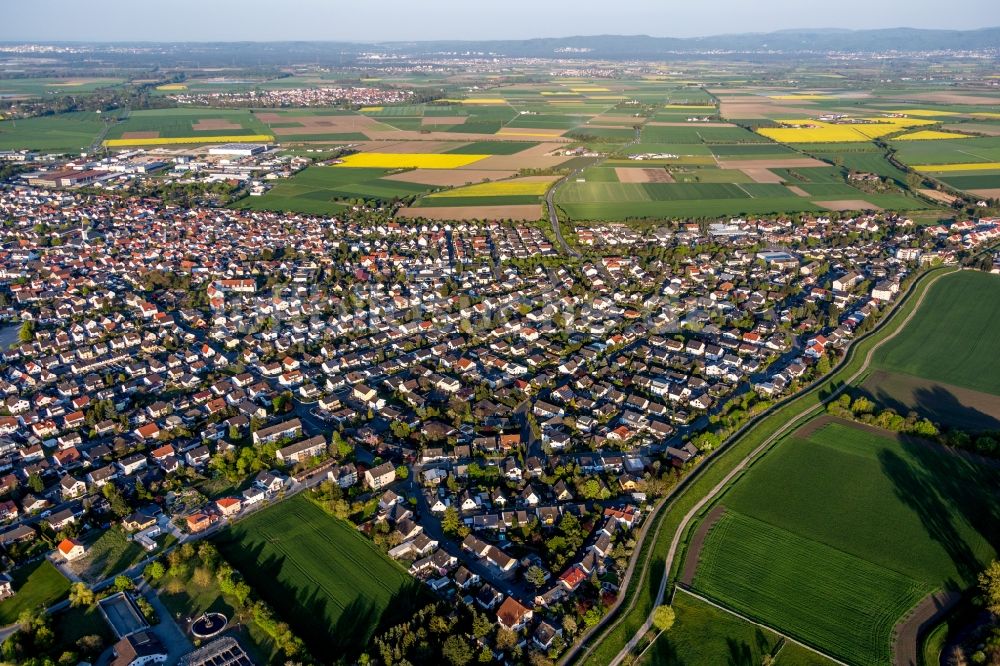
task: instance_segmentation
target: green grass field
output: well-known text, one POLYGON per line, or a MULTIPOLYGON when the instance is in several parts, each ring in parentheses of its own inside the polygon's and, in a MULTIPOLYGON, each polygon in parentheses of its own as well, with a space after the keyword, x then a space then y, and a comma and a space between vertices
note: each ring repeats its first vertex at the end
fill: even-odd
POLYGON ((711 530, 701 558, 695 584, 697 589, 747 615, 761 620, 795 637, 826 649, 839 658, 858 664, 888 664, 891 648, 889 637, 896 619, 917 603, 929 590, 915 581, 832 548, 746 516, 728 511, 711 530))
POLYGON ((160 138, 169 138, 223 135, 228 136, 251 135, 269 135, 273 133, 247 109, 228 110, 182 107, 133 111, 124 122, 115 125, 108 133, 107 139, 117 139, 130 132, 158 132, 160 138), (226 121, 239 127, 224 129, 195 129, 196 124, 201 120, 210 121, 226 121))
POLYGON ((965 271, 946 277, 935 284, 923 303, 917 315, 891 345, 879 351, 874 360, 876 367, 935 380, 987 393, 1000 394, 1000 356, 995 352, 1000 339, 1000 276, 970 271, 965 271))
POLYGON ((421 194, 433 188, 413 183, 381 179, 391 171, 383 169, 367 168, 339 168, 312 166, 287 179, 276 181, 273 188, 260 197, 247 197, 237 202, 235 207, 256 210, 268 210, 323 215, 332 215, 344 209, 346 200, 357 199, 386 201, 421 194))
POLYGON ((48 560, 42 559, 12 571, 14 596, 0 602, 0 626, 5 626, 15 622, 22 611, 34 608, 46 608, 60 601, 68 595, 70 583, 48 560))
POLYGON ((88 148, 105 126, 101 115, 88 112, 77 112, 15 120, 0 120, 0 150, 14 150, 25 149, 58 152, 77 152, 88 148))
MULTIPOLYGON (((774 632, 758 628, 697 598, 679 590, 672 601, 677 618, 674 626, 669 632, 662 634, 637 663, 647 666, 694 664, 759 664, 764 655, 773 653, 780 639, 774 632)), ((784 666, 784 661, 778 661, 776 666, 784 666)))
POLYGON ((373 632, 380 624, 405 618, 413 601, 424 594, 420 584, 396 563, 384 556, 375 546, 348 524, 330 516, 304 496, 299 495, 260 512, 228 529, 215 539, 224 557, 240 570, 247 580, 307 642, 316 654, 332 661, 341 655, 354 655, 365 646, 373 632))
POLYGON ((1000 516, 991 497, 1000 477, 1000 470, 957 456, 943 448, 923 442, 904 440, 834 421, 809 434, 794 433, 777 444, 775 449, 758 461, 718 501, 727 511, 711 531, 702 550, 693 587, 716 600, 853 664, 886 664, 889 660, 893 627, 923 596, 939 588, 963 589, 974 583, 976 573, 995 555, 1000 516))
POLYGON ((100 88, 121 84, 124 80, 115 78, 102 78, 81 77, 77 78, 10 78, 0 80, 0 96, 19 96, 46 97, 59 95, 78 94, 92 92, 100 88))

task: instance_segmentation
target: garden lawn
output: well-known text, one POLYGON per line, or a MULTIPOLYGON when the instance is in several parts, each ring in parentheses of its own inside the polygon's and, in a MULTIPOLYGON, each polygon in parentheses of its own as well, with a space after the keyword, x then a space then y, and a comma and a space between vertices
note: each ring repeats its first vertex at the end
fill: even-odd
POLYGON ((304 496, 298 495, 259 512, 227 529, 216 538, 217 545, 226 559, 239 569, 250 585, 305 639, 311 650, 332 660, 341 655, 356 655, 366 644, 380 623, 405 618, 415 600, 423 595, 420 584, 347 523, 331 516, 304 496))
POLYGON ((14 596, 0 603, 0 626, 5 626, 16 622, 19 614, 25 610, 41 607, 46 608, 60 601, 68 595, 70 583, 49 560, 43 559, 12 571, 14 596))

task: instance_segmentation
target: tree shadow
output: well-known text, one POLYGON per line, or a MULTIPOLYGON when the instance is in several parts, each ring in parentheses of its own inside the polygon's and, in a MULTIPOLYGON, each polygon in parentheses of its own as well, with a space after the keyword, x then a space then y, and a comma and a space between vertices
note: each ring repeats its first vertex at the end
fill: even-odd
POLYGON ((857 392, 872 400, 881 408, 888 407, 905 416, 911 411, 935 423, 972 432, 995 431, 1000 430, 1000 417, 981 410, 961 400, 945 387, 937 384, 915 387, 908 401, 905 395, 893 395, 878 386, 877 379, 875 392, 865 387, 857 392))
POLYGON ((755 656, 753 648, 749 643, 731 638, 726 639, 728 653, 727 666, 755 666, 759 663, 755 656))
POLYGON ((918 438, 900 437, 901 447, 911 460, 892 450, 884 450, 879 455, 881 467, 893 484, 897 497, 911 508, 920 519, 929 537, 942 546, 954 564, 960 579, 945 579, 944 584, 947 589, 961 589, 973 584, 983 565, 958 527, 965 522, 984 539, 995 547, 998 543, 998 528, 1000 524, 1000 502, 995 501, 1000 476, 995 461, 951 450, 918 438))
POLYGON ((646 654, 647 658, 643 660, 643 663, 652 664, 659 666, 683 666, 686 664, 679 656, 676 648, 670 640, 669 633, 662 634, 654 643, 646 654))

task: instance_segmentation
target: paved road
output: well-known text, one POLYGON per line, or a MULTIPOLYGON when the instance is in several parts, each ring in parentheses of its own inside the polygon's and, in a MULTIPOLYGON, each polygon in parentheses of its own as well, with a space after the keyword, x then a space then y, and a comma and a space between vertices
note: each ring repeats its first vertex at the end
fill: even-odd
POLYGON ((561 232, 557 210, 554 200, 555 192, 564 184, 581 173, 583 169, 581 168, 575 170, 568 175, 556 182, 548 191, 546 195, 546 204, 550 223, 554 234, 561 248, 563 253, 573 256, 580 257, 579 253, 572 249, 566 242, 561 232))
MULTIPOLYGON (((922 291, 914 307, 894 332, 871 347, 859 369, 843 382, 828 396, 776 430, 757 447, 740 461, 733 469, 685 514, 673 536, 664 564, 664 573, 661 580, 654 607, 662 605, 670 572, 683 536, 689 523, 708 504, 715 499, 746 466, 781 437, 793 430, 802 422, 836 398, 866 372, 875 352, 898 335, 919 309, 931 285, 947 273, 942 273, 932 277, 926 288, 922 291)), ((628 642, 611 663, 611 666, 618 666, 635 647, 644 635, 652 626, 652 613, 643 625, 628 642)), ((894 309, 898 309, 907 299, 900 299, 894 309)), ((889 323, 891 316, 883 321, 889 323)))

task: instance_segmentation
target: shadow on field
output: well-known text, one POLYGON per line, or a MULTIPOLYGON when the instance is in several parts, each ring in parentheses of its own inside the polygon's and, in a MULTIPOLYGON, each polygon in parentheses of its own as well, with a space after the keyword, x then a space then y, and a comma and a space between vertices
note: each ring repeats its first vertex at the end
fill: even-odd
POLYGON ((670 666, 685 666, 685 662, 678 656, 676 648, 669 639, 669 634, 663 634, 651 647, 642 661, 643 664, 670 666))
POLYGON ((957 527, 963 522, 967 523, 987 541, 996 547, 1000 525, 1000 503, 991 500, 1000 476, 993 461, 949 450, 916 438, 902 437, 900 441, 902 448, 918 462, 913 464, 892 450, 880 452, 879 459, 883 470, 893 483, 898 497, 913 509, 920 518, 929 536, 943 547, 953 561, 961 580, 947 580, 944 585, 949 589, 963 589, 974 582, 982 566, 957 527))
POLYGON ((861 392, 879 405, 891 408, 904 417, 911 411, 936 423, 972 432, 995 431, 1000 430, 1000 418, 969 404, 967 400, 961 400, 944 386, 933 384, 921 387, 914 387, 909 401, 903 396, 894 396, 875 385, 874 392, 865 386, 861 392))
POLYGON ((390 598, 383 612, 357 588, 357 596, 342 609, 334 603, 320 587, 312 585, 292 589, 277 583, 277 575, 286 565, 285 556, 272 553, 267 557, 263 553, 266 543, 250 545, 231 539, 220 539, 215 542, 225 558, 237 567, 256 593, 275 609, 278 619, 288 623, 295 634, 302 638, 311 654, 320 663, 336 663, 344 659, 353 661, 365 650, 372 636, 411 618, 417 610, 429 602, 429 592, 417 579, 410 580, 390 598))

